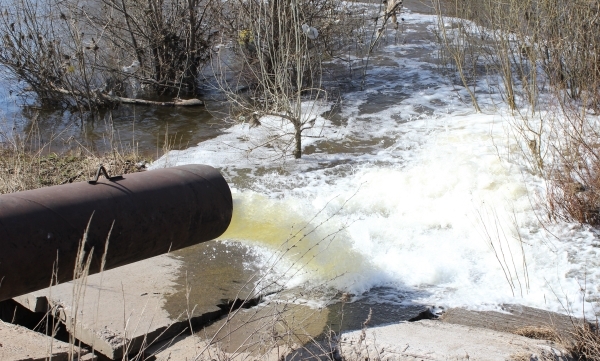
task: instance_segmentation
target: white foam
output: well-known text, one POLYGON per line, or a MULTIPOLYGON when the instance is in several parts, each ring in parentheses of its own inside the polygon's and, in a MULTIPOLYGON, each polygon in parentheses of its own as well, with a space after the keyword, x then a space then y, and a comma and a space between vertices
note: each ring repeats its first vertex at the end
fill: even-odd
MULTIPOLYGON (((535 199, 543 194, 545 183, 531 172, 519 152, 509 126, 510 118, 493 104, 501 104, 498 98, 480 100, 485 113, 474 113, 464 90, 456 89, 425 60, 406 58, 404 53, 411 51, 411 44, 385 46, 379 56, 396 62, 398 67, 377 67, 369 70, 367 91, 346 94, 342 102, 343 126, 334 126, 322 117, 317 118, 315 132, 321 138, 307 138, 305 145, 311 144, 316 150, 299 160, 281 156, 282 145, 253 149, 252 145, 262 142, 279 129, 286 131, 287 124, 276 124, 277 119, 262 119, 271 127, 249 129, 246 125, 234 125, 221 136, 184 151, 173 151, 155 163, 154 167, 198 162, 219 167, 234 187, 234 222, 224 237, 253 245, 278 261, 274 271, 283 287, 320 285, 357 294, 382 285, 402 294, 403 301, 486 309, 502 303, 517 303, 562 312, 593 313, 600 291, 600 244, 591 230, 572 224, 556 224, 544 229, 537 219, 545 216, 535 199), (392 101, 364 112, 373 100, 392 96, 392 101), (586 303, 580 287, 586 282, 586 303), (335 144, 342 150, 330 151, 335 144)), ((408 26, 436 22, 432 16, 409 14, 406 18, 408 26)), ((425 42, 419 47, 435 51, 436 43, 425 42)))

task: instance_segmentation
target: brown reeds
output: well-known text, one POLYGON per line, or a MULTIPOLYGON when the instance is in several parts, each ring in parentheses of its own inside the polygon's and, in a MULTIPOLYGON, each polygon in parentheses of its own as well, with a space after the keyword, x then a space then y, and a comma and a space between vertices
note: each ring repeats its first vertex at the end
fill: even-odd
POLYGON ((34 189, 42 187, 70 183, 90 179, 96 172, 100 164, 104 165, 110 174, 125 174, 145 170, 145 160, 133 149, 114 149, 108 152, 100 154, 81 146, 73 150, 61 152, 48 152, 46 144, 39 144, 32 135, 18 136, 10 136, 5 133, 0 133, 0 194, 3 194, 34 189))
POLYGON ((99 164, 103 164, 110 174, 125 174, 144 170, 144 165, 140 163, 135 154, 101 155, 88 154, 80 149, 63 153, 52 153, 44 155, 21 150, 2 148, 0 152, 0 194, 28 190, 48 186, 70 183, 90 179, 98 168, 99 164))
POLYGON ((512 113, 511 128, 530 172, 540 176, 546 180, 548 187, 546 206, 550 220, 570 221, 600 226, 600 148, 597 116, 600 108, 600 35, 600 5, 586 0, 565 1, 529 0, 525 1, 511 0, 505 2, 468 0, 460 2, 435 0, 436 10, 439 17, 440 41, 473 100, 474 108, 478 109, 473 89, 475 82, 464 77, 465 59, 473 59, 471 68, 476 69, 475 59, 481 59, 480 71, 474 71, 473 76, 486 77, 491 87, 496 89, 512 113))
POLYGON ((600 334, 598 326, 598 322, 591 324, 586 322, 573 325, 572 334, 573 341, 566 346, 576 360, 595 361, 600 361, 600 334))

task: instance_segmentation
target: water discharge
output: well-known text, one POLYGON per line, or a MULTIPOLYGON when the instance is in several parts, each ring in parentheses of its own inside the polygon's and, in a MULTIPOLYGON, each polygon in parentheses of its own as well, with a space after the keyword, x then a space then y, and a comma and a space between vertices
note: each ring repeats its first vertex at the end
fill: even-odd
MULTIPOLYGON (((285 252, 285 260, 303 267, 302 280, 295 280, 294 285, 316 279, 327 280, 330 287, 360 294, 376 286, 386 286, 402 292, 418 292, 421 297, 434 289, 441 293, 427 296, 428 302, 445 302, 451 306, 480 299, 475 303, 486 302, 492 290, 510 298, 515 291, 520 294, 527 286, 521 244, 510 221, 518 222, 524 212, 531 210, 526 189, 522 183, 513 181, 520 175, 512 174, 495 152, 488 132, 476 135, 469 129, 470 138, 459 136, 462 121, 476 127, 479 116, 453 121, 459 130, 432 135, 433 148, 412 149, 411 154, 418 156, 418 162, 401 165, 394 164, 386 166, 363 164, 338 178, 330 175, 326 182, 318 182, 320 171, 313 171, 316 184, 290 190, 290 195, 275 198, 249 189, 234 194, 234 216, 231 227, 222 238, 239 240, 277 252, 285 252), (505 252, 501 263, 495 258, 500 252, 505 252), (510 274, 508 283, 503 268, 510 274)), ((269 184, 286 177, 271 173, 269 184)))
MULTIPOLYGON (((185 150, 173 151, 154 163, 153 167, 200 162, 220 168, 234 189, 234 216, 231 227, 222 238, 250 245, 260 253, 277 287, 342 291, 388 303, 421 303, 489 310, 503 303, 515 303, 562 312, 594 314, 600 292, 600 244, 593 230, 574 224, 562 223, 542 226, 544 185, 522 157, 509 125, 510 116, 499 106, 502 102, 483 81, 478 87, 483 113, 475 113, 465 100, 469 96, 440 73, 436 55, 435 17, 408 12, 402 35, 388 38, 371 63, 365 90, 344 94, 337 117, 340 124, 319 116, 305 143, 306 153, 300 161, 282 157, 280 144, 257 148, 255 144, 265 144, 281 128, 280 142, 285 143, 285 125, 274 118, 260 119, 265 126, 250 129, 244 124, 234 125, 220 135, 185 150), (387 292, 367 293, 376 288, 387 292)), ((320 115, 332 104, 316 104, 320 115)))

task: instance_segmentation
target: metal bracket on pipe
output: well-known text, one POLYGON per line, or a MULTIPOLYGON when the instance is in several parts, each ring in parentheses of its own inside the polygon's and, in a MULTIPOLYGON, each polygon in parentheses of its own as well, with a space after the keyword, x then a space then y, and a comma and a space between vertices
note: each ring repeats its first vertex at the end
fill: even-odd
POLYGON ((92 180, 88 180, 89 185, 90 184, 95 184, 99 181, 100 174, 104 175, 105 178, 110 181, 114 181, 123 179, 123 175, 113 176, 111 177, 103 166, 104 165, 100 165, 98 169, 94 179, 92 180))

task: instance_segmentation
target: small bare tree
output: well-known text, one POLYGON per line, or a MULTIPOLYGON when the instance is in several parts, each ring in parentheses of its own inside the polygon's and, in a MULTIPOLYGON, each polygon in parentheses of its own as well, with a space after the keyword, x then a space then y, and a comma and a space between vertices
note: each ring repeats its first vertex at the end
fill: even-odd
MULTIPOLYGON (((262 116, 274 116, 284 119, 293 125, 294 132, 293 137, 295 146, 293 152, 294 158, 300 158, 302 154, 301 134, 306 128, 311 126, 310 117, 317 115, 303 113, 302 101, 311 95, 313 102, 323 98, 325 94, 320 88, 321 57, 317 50, 318 44, 318 32, 310 36, 303 31, 302 24, 311 29, 307 24, 311 19, 306 17, 298 0, 274 0, 264 1, 252 0, 247 2, 239 1, 234 5, 240 7, 239 16, 230 30, 234 35, 237 31, 236 53, 239 57, 239 80, 251 88, 247 94, 239 94, 228 89, 229 85, 222 84, 230 101, 237 106, 237 110, 250 115, 254 125, 258 125, 262 116)), ((282 137, 290 135, 283 133, 282 137)))
MULTIPOLYGON (((447 30, 445 16, 441 0, 433 0, 432 4, 438 17, 438 27, 439 39, 442 43, 445 51, 449 54, 460 80, 470 96, 472 104, 477 112, 481 112, 475 92, 477 78, 477 74, 476 70, 480 54, 475 51, 476 45, 469 31, 469 22, 466 17, 453 19, 453 28, 447 30)), ((469 6, 462 5, 456 2, 456 11, 466 8, 470 10, 469 6)))
POLYGON ((253 125, 259 125, 263 116, 278 118, 290 125, 293 130, 285 130, 286 126, 279 127, 273 137, 283 141, 282 151, 297 158, 302 156, 302 133, 315 127, 315 120, 319 117, 317 103, 327 100, 328 92, 323 85, 323 61, 348 45, 350 39, 355 39, 354 29, 360 26, 359 22, 346 21, 351 12, 340 0, 235 0, 221 4, 220 12, 224 43, 230 40, 234 47, 232 53, 221 50, 215 62, 220 66, 219 85, 234 106, 234 112, 241 115, 253 125), (234 79, 225 80, 223 66, 233 63, 234 79))

